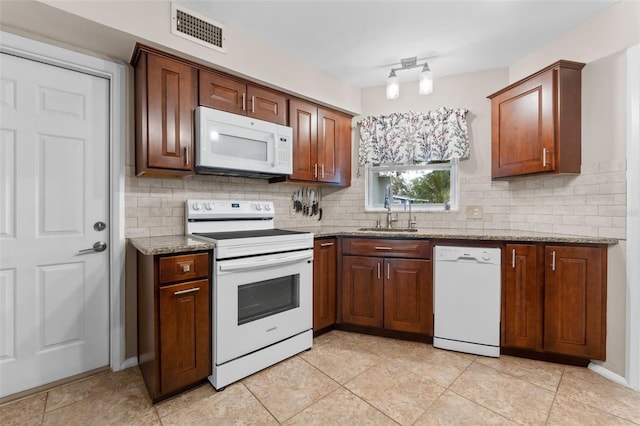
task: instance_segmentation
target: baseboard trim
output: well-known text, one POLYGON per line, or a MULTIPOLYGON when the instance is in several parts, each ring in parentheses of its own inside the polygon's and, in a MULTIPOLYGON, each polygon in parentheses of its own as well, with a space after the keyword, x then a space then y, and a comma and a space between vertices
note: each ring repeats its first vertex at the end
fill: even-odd
POLYGON ((132 357, 125 359, 123 363, 121 364, 120 369, 121 370, 127 369, 128 368, 133 367, 138 365, 138 358, 136 357, 132 357))
POLYGON ((601 365, 591 362, 587 368, 604 377, 614 382, 622 385, 629 388, 634 389, 630 385, 625 378, 607 369, 601 365))

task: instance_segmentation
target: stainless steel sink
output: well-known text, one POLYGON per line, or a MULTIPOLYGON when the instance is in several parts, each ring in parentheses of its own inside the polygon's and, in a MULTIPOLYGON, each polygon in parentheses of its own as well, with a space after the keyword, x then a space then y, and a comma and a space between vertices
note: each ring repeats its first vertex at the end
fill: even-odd
POLYGON ((360 228, 359 231, 383 232, 417 232, 417 228, 385 228, 381 227, 377 228, 376 227, 373 227, 369 228, 360 228))

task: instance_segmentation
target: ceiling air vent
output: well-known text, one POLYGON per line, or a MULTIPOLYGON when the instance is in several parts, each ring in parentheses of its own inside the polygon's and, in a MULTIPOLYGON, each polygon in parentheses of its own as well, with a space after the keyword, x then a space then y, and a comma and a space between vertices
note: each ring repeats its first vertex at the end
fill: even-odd
POLYGON ((226 46, 224 32, 224 26, 203 16, 185 9, 176 5, 175 3, 171 3, 171 30, 173 34, 203 45, 221 52, 226 53, 226 46))

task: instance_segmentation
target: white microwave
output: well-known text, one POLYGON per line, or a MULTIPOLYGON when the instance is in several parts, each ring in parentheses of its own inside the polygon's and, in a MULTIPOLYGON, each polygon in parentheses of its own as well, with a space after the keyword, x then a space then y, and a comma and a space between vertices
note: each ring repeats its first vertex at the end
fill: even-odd
POLYGON ((292 148, 292 139, 293 135, 291 127, 200 106, 196 108, 195 116, 196 132, 195 169, 196 173, 230 175, 267 178, 271 177, 291 174, 293 157, 292 148))

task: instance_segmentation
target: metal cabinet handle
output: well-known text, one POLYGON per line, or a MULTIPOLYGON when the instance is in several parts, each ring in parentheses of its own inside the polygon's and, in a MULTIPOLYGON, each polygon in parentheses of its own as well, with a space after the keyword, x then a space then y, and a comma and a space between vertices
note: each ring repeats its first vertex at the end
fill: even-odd
POLYGON ((552 260, 551 267, 552 271, 555 271, 556 269, 556 252, 554 251, 552 251, 551 257, 552 255, 552 260))
POLYGON ((335 245, 334 244, 333 242, 329 242, 327 243, 323 243, 319 246, 323 247, 327 247, 335 245))
POLYGON ((193 288, 184 290, 176 291, 174 292, 174 296, 176 295, 180 295, 190 293, 199 291, 200 290, 201 289, 198 287, 193 288))
POLYGON ((377 264, 377 278, 380 279, 381 277, 381 266, 379 261, 377 264))
POLYGON ((246 93, 243 93, 242 96, 242 110, 245 111, 246 111, 246 93))
POLYGON ((102 242, 98 241, 99 242, 95 242, 91 248, 79 250, 78 253, 95 252, 102 252, 106 250, 107 246, 106 242, 102 242))
POLYGON ((516 265, 516 250, 514 249, 512 249, 512 265, 512 269, 515 269, 516 265))
POLYGON ((185 156, 184 164, 187 166, 189 166, 190 162, 189 153, 189 148, 190 147, 186 146, 184 148, 184 158, 185 156))
POLYGON ((321 167, 321 178, 324 178, 325 177, 324 168, 324 164, 322 164, 321 167))
POLYGON ((392 250, 392 247, 382 246, 375 246, 375 250, 392 250))
POLYGON ((546 167, 547 165, 547 149, 545 148, 543 148, 543 167, 546 167))
POLYGON ((387 266, 387 279, 390 280, 390 264, 388 261, 387 266))
POLYGON ((252 104, 252 113, 255 113, 255 96, 252 96, 251 102, 252 104))
POLYGON ((314 165, 314 178, 317 178, 318 176, 318 165, 316 162, 314 165))

